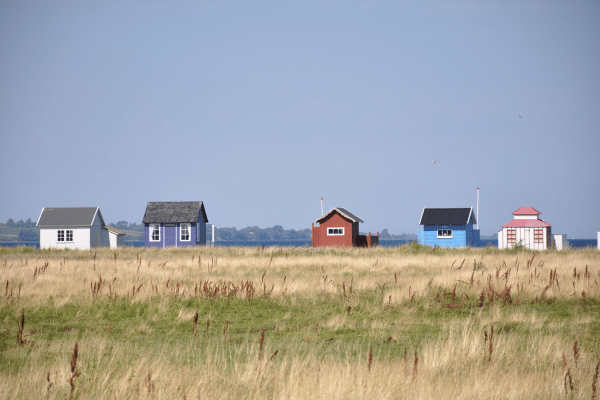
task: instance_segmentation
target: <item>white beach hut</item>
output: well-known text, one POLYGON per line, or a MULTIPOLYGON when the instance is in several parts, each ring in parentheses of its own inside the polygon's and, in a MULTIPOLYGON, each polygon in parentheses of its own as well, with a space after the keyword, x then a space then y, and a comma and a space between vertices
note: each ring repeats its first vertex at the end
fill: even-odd
POLYGON ((43 208, 36 224, 40 229, 40 249, 52 248, 61 249, 86 249, 102 247, 116 247, 124 243, 124 234, 112 228, 106 227, 101 213, 98 207, 56 207, 52 208, 43 208))
POLYGON ((510 248, 518 244, 533 250, 545 250, 551 247, 552 243, 551 230, 551 224, 539 219, 539 211, 531 207, 522 207, 512 213, 515 218, 503 226, 501 231, 498 232, 498 248, 510 248))

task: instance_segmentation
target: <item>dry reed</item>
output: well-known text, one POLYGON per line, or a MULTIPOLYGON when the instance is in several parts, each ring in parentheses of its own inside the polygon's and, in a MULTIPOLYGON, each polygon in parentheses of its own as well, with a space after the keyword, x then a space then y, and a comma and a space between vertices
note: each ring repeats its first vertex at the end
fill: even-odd
POLYGON ((592 383, 592 400, 595 400, 597 391, 597 385, 600 369, 600 363, 599 361, 596 365, 595 372, 593 376, 592 383))
POLYGON ((78 344, 76 341, 73 351, 71 359, 70 370, 71 368, 71 376, 69 381, 71 390, 70 391, 70 397, 72 400, 73 396, 73 393, 75 388, 74 383, 74 379, 80 375, 81 374, 77 371, 78 351, 78 344))

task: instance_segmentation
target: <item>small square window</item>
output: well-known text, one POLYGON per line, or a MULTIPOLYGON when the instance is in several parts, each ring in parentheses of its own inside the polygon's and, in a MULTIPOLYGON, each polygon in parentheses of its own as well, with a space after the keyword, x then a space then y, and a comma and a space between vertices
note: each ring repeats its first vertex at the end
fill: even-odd
POLYGON ((73 230, 66 230, 66 241, 69 242, 73 242, 73 230))
POLYGON ((62 242, 66 241, 65 240, 65 231, 63 230, 58 230, 57 233, 57 241, 62 242))

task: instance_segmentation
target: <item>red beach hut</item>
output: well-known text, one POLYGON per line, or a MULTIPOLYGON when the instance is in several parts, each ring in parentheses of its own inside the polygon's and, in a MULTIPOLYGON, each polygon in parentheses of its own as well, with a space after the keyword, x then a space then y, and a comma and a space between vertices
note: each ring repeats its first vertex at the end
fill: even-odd
POLYGON ((370 247, 378 244, 378 235, 359 235, 359 222, 365 222, 344 208, 338 207, 331 210, 312 224, 312 243, 313 247, 331 246, 346 247, 360 246, 365 247, 370 247), (315 223, 320 224, 315 227, 315 223))

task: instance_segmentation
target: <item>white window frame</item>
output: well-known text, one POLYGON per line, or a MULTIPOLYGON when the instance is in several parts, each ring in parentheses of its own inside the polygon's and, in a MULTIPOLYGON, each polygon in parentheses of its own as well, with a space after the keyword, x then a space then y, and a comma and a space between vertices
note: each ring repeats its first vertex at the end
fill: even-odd
POLYGON ((73 230, 65 230, 65 242, 73 242, 73 230))
POLYGON ((149 227, 150 232, 149 233, 149 241, 154 242, 160 242, 161 240, 161 233, 160 224, 150 224, 149 227), (155 239, 153 238, 154 234, 154 230, 155 228, 158 232, 158 239, 155 239))
POLYGON ((65 231, 64 229, 62 230, 57 230, 57 242, 65 242, 65 231))
POLYGON ((437 238, 440 239, 451 239, 453 236, 453 230, 451 229, 438 229, 437 232, 437 238))
POLYGON ((345 228, 343 227, 328 227, 327 230, 327 236, 343 236, 345 233, 345 228), (337 233, 336 231, 337 229, 337 233))
POLYGON ((191 241, 191 223, 180 223, 180 238, 179 238, 181 242, 187 242, 191 241), (188 230, 187 231, 187 239, 184 239, 184 229, 188 230))

